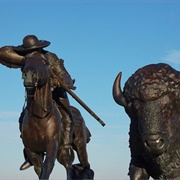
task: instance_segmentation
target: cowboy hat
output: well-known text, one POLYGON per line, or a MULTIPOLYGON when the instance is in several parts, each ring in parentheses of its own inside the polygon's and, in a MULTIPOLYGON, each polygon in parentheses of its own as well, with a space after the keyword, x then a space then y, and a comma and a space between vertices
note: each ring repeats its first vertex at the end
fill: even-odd
POLYGON ((15 47, 13 47, 15 51, 20 52, 26 52, 37 49, 46 47, 50 45, 50 42, 45 40, 38 40, 38 38, 34 35, 28 35, 24 37, 23 40, 23 44, 15 47))

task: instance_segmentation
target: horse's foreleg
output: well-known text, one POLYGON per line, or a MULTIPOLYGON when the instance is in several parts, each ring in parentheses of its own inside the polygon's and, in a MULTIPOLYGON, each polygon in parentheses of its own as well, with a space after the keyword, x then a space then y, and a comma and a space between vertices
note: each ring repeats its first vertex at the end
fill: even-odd
POLYGON ((42 172, 40 176, 40 180, 41 179, 45 180, 44 179, 48 180, 51 173, 53 169, 57 154, 58 147, 58 143, 54 141, 50 142, 46 148, 46 157, 42 167, 42 172))
POLYGON ((38 176, 39 177, 40 177, 42 169, 43 155, 44 154, 37 154, 32 152, 29 148, 25 148, 25 151, 28 157, 34 166, 34 169, 36 173, 38 176))

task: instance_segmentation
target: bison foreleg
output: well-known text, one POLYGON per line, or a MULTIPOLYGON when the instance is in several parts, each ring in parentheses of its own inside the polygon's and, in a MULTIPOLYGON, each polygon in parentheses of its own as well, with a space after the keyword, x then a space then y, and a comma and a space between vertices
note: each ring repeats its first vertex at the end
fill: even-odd
POLYGON ((149 176, 146 170, 143 168, 138 167, 134 165, 130 164, 129 173, 130 179, 133 180, 142 180, 143 179, 144 180, 149 179, 149 176))

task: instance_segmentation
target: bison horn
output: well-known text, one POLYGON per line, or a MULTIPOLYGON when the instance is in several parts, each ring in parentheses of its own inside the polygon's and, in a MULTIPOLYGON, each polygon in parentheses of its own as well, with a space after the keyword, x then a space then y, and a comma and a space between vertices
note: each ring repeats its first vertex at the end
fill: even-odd
POLYGON ((127 104, 125 99, 123 95, 123 92, 122 92, 120 84, 122 73, 120 72, 117 76, 114 82, 113 87, 113 97, 116 103, 122 106, 127 107, 127 104))

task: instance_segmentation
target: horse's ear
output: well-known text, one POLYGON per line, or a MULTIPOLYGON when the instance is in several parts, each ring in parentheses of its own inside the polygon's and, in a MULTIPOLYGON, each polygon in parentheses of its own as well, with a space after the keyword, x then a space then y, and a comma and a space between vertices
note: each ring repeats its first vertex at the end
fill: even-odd
POLYGON ((48 90, 49 92, 49 88, 47 84, 46 87, 41 89, 40 87, 40 89, 36 89, 34 101, 33 110, 33 114, 41 118, 44 118, 47 114, 48 113, 51 111, 53 106, 52 102, 52 98, 53 97, 49 96, 48 90))

